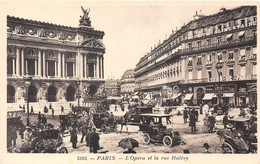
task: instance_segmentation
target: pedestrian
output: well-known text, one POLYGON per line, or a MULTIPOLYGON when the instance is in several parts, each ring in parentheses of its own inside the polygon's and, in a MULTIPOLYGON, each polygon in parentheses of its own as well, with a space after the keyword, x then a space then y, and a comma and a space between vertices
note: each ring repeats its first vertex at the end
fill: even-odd
POLYGON ((41 112, 39 112, 38 115, 38 122, 41 123, 41 112))
POLYGON ((212 114, 211 117, 210 115, 208 119, 209 123, 209 132, 212 133, 213 131, 214 126, 215 128, 215 118, 212 114))
POLYGON ((52 107, 52 117, 56 117, 54 115, 54 109, 52 107))
POLYGON ((10 139, 11 146, 15 146, 14 147, 16 146, 16 142, 17 136, 16 127, 12 125, 10 128, 11 128, 10 136, 11 134, 10 138, 11 140, 10 139))
POLYGON ((64 108, 61 104, 61 113, 65 113, 64 110, 64 108))
POLYGON ((206 154, 211 153, 210 151, 209 153, 209 149, 210 147, 208 143, 204 143, 203 146, 204 151, 202 152, 206 154))
MULTIPOLYGON (((194 110, 196 121, 197 123, 198 121, 199 114, 198 110, 194 110)), ((194 108, 194 107, 193 106, 193 108, 194 108)))
POLYGON ((203 120, 203 125, 202 132, 204 133, 208 133, 209 132, 209 128, 208 115, 206 115, 203 120))
POLYGON ((51 111, 52 107, 52 104, 50 103, 49 108, 51 111))
POLYGON ((25 112, 25 105, 23 105, 23 112, 25 112))
POLYGON ((187 109, 186 108, 185 106, 184 109, 183 114, 184 124, 187 123, 188 113, 187 109))
POLYGON ((117 109, 117 104, 115 104, 115 112, 119 111, 117 109))
POLYGON ((72 146, 74 149, 78 147, 76 145, 77 143, 77 138, 78 140, 77 135, 77 130, 75 125, 73 125, 73 127, 71 131, 71 135, 70 142, 72 142, 72 146))
MULTIPOLYGON (((90 137, 92 132, 92 128, 88 127, 88 129, 86 135, 86 147, 90 147, 90 137)), ((94 152, 93 151, 91 147, 90 149, 90 153, 94 152)))
POLYGON ((46 127, 47 123, 47 120, 45 116, 46 115, 42 115, 42 119, 41 117, 42 121, 42 122, 46 127))
POLYGON ((206 102, 205 105, 204 104, 202 111, 203 109, 203 113, 205 117, 208 113, 209 115, 209 106, 206 102))
MULTIPOLYGON (((84 137, 85 137, 87 133, 88 127, 87 123, 85 123, 82 127, 82 132, 81 143, 83 143, 84 137)), ((86 138, 86 140, 87 140, 87 139, 86 138)))
POLYGON ((224 129, 228 128, 226 127, 228 123, 228 117, 226 112, 223 118, 223 121, 224 129))
POLYGON ((201 102, 200 107, 200 114, 203 114, 202 111, 203 106, 201 102))
POLYGON ((99 140, 100 138, 98 133, 96 133, 96 128, 93 128, 93 131, 90 136, 90 150, 92 147, 93 153, 97 153, 97 151, 99 148, 99 140))
POLYGON ((32 105, 31 107, 31 111, 30 114, 34 114, 34 110, 32 105))
POLYGON ((190 121, 189 125, 191 128, 191 132, 193 135, 196 131, 196 118, 194 108, 193 108, 190 115, 190 121))

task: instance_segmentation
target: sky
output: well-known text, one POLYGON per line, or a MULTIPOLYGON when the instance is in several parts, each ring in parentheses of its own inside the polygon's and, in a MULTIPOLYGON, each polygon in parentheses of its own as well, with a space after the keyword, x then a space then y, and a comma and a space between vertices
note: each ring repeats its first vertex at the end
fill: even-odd
POLYGON ((106 48, 106 52, 104 56, 105 79, 111 78, 120 79, 124 72, 128 69, 134 69, 140 58, 149 52, 154 45, 158 45, 159 39, 161 42, 168 37, 169 37, 173 30, 180 29, 181 26, 193 20, 196 11, 204 15, 210 15, 219 12, 219 9, 223 7, 230 9, 240 6, 237 2, 224 2, 219 3, 213 2, 179 2, 175 1, 159 2, 149 2, 143 1, 139 2, 135 1, 129 2, 117 1, 113 2, 103 1, 48 1, 5 1, 1 3, 4 8, 4 13, 12 16, 52 23, 69 26, 78 27, 79 25, 79 19, 82 14, 81 5, 85 8, 90 8, 90 13, 89 15, 92 22, 92 26, 97 30, 101 30, 105 32, 103 42, 106 48))

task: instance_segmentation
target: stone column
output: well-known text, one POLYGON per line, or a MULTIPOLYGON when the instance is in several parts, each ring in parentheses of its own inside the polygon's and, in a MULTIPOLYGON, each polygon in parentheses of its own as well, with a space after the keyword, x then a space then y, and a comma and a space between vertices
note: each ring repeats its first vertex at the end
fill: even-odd
POLYGON ((21 58, 22 62, 22 71, 21 69, 22 73, 22 76, 26 75, 24 73, 24 69, 25 71, 24 66, 25 68, 24 64, 24 48, 22 48, 21 51, 21 56, 22 60, 21 58))
POLYGON ((102 77, 104 80, 104 58, 102 56, 102 77))
POLYGON ((101 68, 103 68, 102 55, 100 58, 100 77, 102 80, 103 76, 103 71, 102 73, 103 69, 101 68))
POLYGON ((77 76, 76 73, 77 73, 76 66, 76 62, 73 62, 73 77, 77 76))
POLYGON ((19 76, 20 76, 20 50, 17 46, 16 57, 16 75, 19 76))
POLYGON ((54 61, 55 66, 55 70, 54 75, 56 78, 57 72, 57 61, 54 61))
POLYGON ((26 58, 25 63, 25 74, 27 74, 28 70, 28 62, 26 58))
POLYGON ((62 72, 63 78, 67 77, 65 75, 65 55, 66 54, 62 53, 62 67, 63 65, 62 72))
POLYGON ((99 78, 99 69, 100 71, 99 66, 99 56, 97 54, 97 69, 96 67, 97 71, 96 69, 97 74, 96 77, 99 78))
POLYGON ((41 60, 41 52, 42 51, 38 50, 38 76, 40 76, 41 78, 42 74, 42 70, 41 67, 42 69, 41 60))
POLYGON ((94 63, 94 79, 96 76, 96 63, 94 63))
POLYGON ((48 61, 46 61, 46 77, 50 76, 49 75, 48 68, 48 61))
POLYGON ((38 73, 37 64, 37 60, 35 58, 35 74, 33 75, 37 75, 38 73))
POLYGON ((87 58, 87 54, 85 54, 85 61, 84 59, 85 63, 85 78, 88 78, 88 67, 87 58))
POLYGON ((45 56, 46 54, 44 49, 43 51, 43 77, 46 77, 46 66, 45 68, 46 64, 46 61, 45 58, 46 60, 45 56))
POLYGON ((13 69, 12 74, 15 75, 15 71, 16 73, 15 68, 15 59, 13 57, 12 61, 13 59, 13 69))
POLYGON ((58 52, 58 76, 60 79, 61 75, 61 52, 58 52))

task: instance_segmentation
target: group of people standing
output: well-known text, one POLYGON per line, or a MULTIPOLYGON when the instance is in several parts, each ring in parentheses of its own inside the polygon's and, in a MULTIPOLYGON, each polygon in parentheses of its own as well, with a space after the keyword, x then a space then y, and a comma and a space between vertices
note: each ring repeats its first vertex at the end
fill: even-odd
POLYGON ((206 114, 206 115, 203 120, 203 125, 202 132, 205 133, 210 133, 214 132, 214 129, 216 121, 215 116, 211 114, 206 114))
MULTIPOLYGON (((97 153, 97 149, 98 151, 100 148, 99 143, 99 139, 100 139, 99 135, 96 131, 96 128, 92 128, 87 126, 88 125, 84 125, 82 128, 82 132, 81 143, 83 143, 85 137, 86 137, 85 142, 86 140, 86 146, 90 148, 90 153, 97 153)), ((78 134, 77 126, 73 126, 73 127, 70 132, 71 135, 70 142, 72 142, 72 146, 75 150, 77 147, 78 138, 77 134, 78 134)))

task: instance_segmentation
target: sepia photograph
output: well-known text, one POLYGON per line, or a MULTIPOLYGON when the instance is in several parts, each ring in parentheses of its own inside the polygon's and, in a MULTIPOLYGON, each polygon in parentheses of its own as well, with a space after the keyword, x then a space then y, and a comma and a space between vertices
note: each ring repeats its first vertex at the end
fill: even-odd
POLYGON ((93 153, 93 160, 127 160, 131 161, 148 159, 135 154, 169 154, 170 160, 188 160, 188 154, 204 154, 203 157, 212 155, 227 154, 257 154, 257 39, 257 3, 207 3, 167 1, 158 3, 142 1, 125 2, 65 1, 35 1, 5 1, 4 6, 4 39, 5 55, 2 55, 4 76, 1 80, 6 91, 3 99, 7 109, 4 114, 5 128, 5 150, 7 154, 30 154, 30 157, 40 153, 85 154, 74 159, 76 161, 90 160, 93 153), (121 158, 117 155, 132 154, 121 158), (95 154, 108 154, 105 156, 95 156, 95 154))

